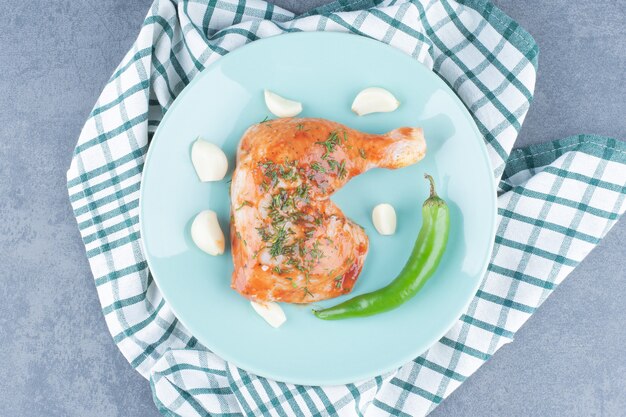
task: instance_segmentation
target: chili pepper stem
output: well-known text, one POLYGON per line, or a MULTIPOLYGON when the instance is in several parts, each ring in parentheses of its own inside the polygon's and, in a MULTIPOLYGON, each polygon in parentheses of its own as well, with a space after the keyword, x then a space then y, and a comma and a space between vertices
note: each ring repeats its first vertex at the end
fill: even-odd
POLYGON ((424 176, 430 183, 430 196, 428 197, 438 197, 437 193, 436 193, 434 180, 432 176, 428 174, 425 173, 424 176))

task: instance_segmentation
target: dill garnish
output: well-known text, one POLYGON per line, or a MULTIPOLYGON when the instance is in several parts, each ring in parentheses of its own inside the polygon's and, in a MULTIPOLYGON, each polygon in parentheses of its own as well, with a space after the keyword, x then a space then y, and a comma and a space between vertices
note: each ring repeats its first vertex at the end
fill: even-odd
POLYGON ((269 234, 267 229, 262 227, 257 227, 256 229, 263 242, 269 242, 271 239, 273 237, 269 234))
POLYGON ((317 262, 318 261, 323 257, 323 253, 319 248, 319 242, 315 241, 313 245, 313 247, 309 252, 310 255, 313 261, 317 262))
POLYGON ((338 289, 342 287, 342 282, 343 278, 341 275, 334 278, 335 284, 335 288, 337 288, 338 289))
POLYGON ((311 164, 311 168, 319 172, 324 173, 327 171, 317 162, 315 162, 311 164))
POLYGON ((308 201, 308 194, 309 188, 308 184, 302 183, 296 188, 295 192, 297 197, 304 199, 308 201))
MULTIPOLYGON (((284 164, 278 164, 271 161, 259 162, 258 165, 262 169, 264 176, 271 180, 270 184, 266 187, 274 186, 278 183, 278 179, 281 178, 287 181, 293 181, 299 178, 298 170, 295 161, 290 161, 286 158, 284 164)), ((265 180, 262 185, 266 183, 265 180)))
POLYGON ((252 203, 249 201, 246 200, 242 202, 240 206, 235 209, 236 212, 245 206, 252 206, 252 203))
POLYGON ((287 232, 284 227, 279 227, 272 239, 271 245, 269 251, 270 255, 274 258, 281 255, 285 254, 285 242, 287 238, 287 232))
POLYGON ((344 159, 339 165, 337 169, 337 174, 340 179, 342 179, 346 176, 345 161, 344 159))
MULTIPOLYGON (((325 148, 325 152, 322 157, 322 159, 327 159, 332 152, 333 152, 337 146, 341 144, 341 139, 336 131, 332 131, 329 136, 325 141, 319 141, 314 143, 321 145, 325 148)), ((345 138, 345 131, 344 133, 344 140, 345 138)))
MULTIPOLYGON (((338 176, 345 176, 345 162, 339 162, 329 156, 342 142, 341 132, 332 132, 326 141, 320 142, 324 147, 328 167, 320 159, 310 164, 310 170, 305 166, 299 166, 297 162, 286 158, 282 161, 262 161, 257 164, 263 176, 260 187, 267 196, 264 203, 267 216, 256 230, 263 244, 263 250, 267 250, 271 257, 281 259, 281 264, 273 267, 273 272, 282 276, 298 271, 307 278, 301 283, 299 278, 286 277, 296 289, 304 291, 303 297, 316 297, 309 289, 309 272, 325 255, 320 242, 314 240, 316 227, 322 226, 323 217, 314 218, 307 208, 310 200, 310 186, 306 181, 306 176, 314 176, 313 171, 325 173, 336 172, 338 176)), ((297 130, 304 130, 298 124, 297 130)), ((250 203, 245 201, 242 206, 250 203)))
POLYGON ((283 168, 281 172, 281 177, 286 180, 288 181, 292 181, 297 178, 297 172, 295 168, 291 167, 292 168, 283 168))

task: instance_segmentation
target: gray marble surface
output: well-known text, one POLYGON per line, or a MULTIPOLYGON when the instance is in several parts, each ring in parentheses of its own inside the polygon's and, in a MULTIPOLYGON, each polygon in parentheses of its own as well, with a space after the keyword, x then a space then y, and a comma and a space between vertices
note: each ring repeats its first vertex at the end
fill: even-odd
MULTIPOLYGON (((0 0, 0 185, 0 369, 0 416, 158 416, 147 382, 131 369, 111 340, 101 313, 95 289, 66 195, 65 174, 80 129, 105 82, 132 43, 151 0, 15 1, 0 0)), ((623 301, 626 290, 626 221, 622 220, 519 332, 514 343, 508 344, 431 415, 438 416, 626 416, 626 311, 623 301)), ((626 139, 626 4, 624 0, 528 1, 499 0, 495 2, 534 35, 541 49, 536 98, 522 130, 517 146, 588 132, 626 139)), ((324 0, 275 0, 279 4, 300 12, 324 0)))

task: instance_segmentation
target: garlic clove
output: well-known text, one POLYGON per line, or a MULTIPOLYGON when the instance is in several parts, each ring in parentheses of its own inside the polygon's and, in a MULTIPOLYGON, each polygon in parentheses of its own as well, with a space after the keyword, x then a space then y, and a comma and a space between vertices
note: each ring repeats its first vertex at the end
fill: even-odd
POLYGON ((390 112, 394 111, 399 107, 400 103, 390 91, 379 87, 371 87, 363 90, 356 96, 352 104, 352 111, 361 116, 372 113, 383 112, 390 112))
POLYGON ((250 302, 252 306, 256 312, 258 314, 269 324, 273 327, 276 328, 280 327, 286 320, 285 314, 280 305, 274 302, 266 302, 262 303, 253 301, 250 302))
POLYGON ((302 110, 302 104, 298 102, 284 98, 268 90, 264 90, 264 96, 266 105, 272 114, 278 117, 292 117, 298 115, 302 110))
POLYGON ((191 155, 191 159, 194 167, 199 178, 202 182, 218 181, 224 178, 228 170, 228 160, 225 154, 217 145, 202 139, 198 138, 192 146, 191 155))
POLYGON ((379 234, 384 235, 394 235, 396 228, 396 222, 397 222, 395 209, 391 205, 386 203, 382 203, 375 206, 372 212, 372 221, 375 227, 379 234))
POLYGON ((223 254, 225 249, 225 240, 224 235, 221 229, 215 212, 211 210, 204 210, 197 214, 192 223, 191 228, 191 235, 194 242, 200 249, 209 254, 215 256, 223 254))

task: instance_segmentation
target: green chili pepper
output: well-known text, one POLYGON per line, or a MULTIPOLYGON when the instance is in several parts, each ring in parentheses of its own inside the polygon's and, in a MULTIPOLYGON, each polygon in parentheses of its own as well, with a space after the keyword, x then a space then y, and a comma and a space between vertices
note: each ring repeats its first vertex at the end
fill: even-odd
POLYGON ((447 204, 436 194, 434 180, 429 174, 424 175, 430 182, 430 196, 424 203, 422 208, 423 224, 415 243, 413 250, 406 264, 400 273, 390 284, 376 291, 360 295, 335 306, 320 310, 313 311, 316 317, 326 320, 334 320, 348 318, 369 316, 395 309, 413 297, 418 292, 437 269, 447 244, 449 231, 449 210, 447 204))

